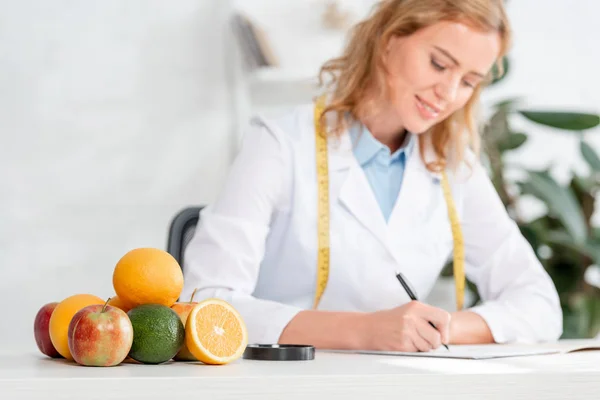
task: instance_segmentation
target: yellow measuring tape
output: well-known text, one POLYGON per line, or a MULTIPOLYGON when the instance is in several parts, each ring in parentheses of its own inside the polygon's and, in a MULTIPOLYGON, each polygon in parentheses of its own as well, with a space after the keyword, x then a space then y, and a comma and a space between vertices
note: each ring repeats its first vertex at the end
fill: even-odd
POLYGON ((329 235, 330 231, 330 217, 328 155, 328 148, 327 133, 322 123, 320 118, 324 108, 324 97, 320 97, 314 110, 314 116, 316 148, 316 166, 318 191, 317 195, 318 201, 318 233, 317 276, 317 288, 314 301, 314 308, 316 309, 320 301, 322 295, 327 285, 329 274, 330 248, 330 239, 329 235))
POLYGON ((456 308, 457 310, 461 310, 464 305, 465 279, 465 270, 464 266, 465 256, 463 235, 450 187, 446 172, 443 170, 441 183, 446 204, 448 215, 450 221, 453 240, 453 272, 455 284, 456 308))
MULTIPOLYGON (((316 164, 318 192, 318 243, 317 266, 317 288, 315 294, 313 307, 316 309, 325 290, 329 276, 330 250, 330 216, 328 154, 328 143, 326 130, 320 120, 324 109, 325 97, 321 95, 316 104, 314 110, 314 118, 316 149, 316 164)), ((456 304, 457 310, 461 310, 464 305, 465 275, 464 268, 464 241, 455 205, 453 200, 447 174, 443 171, 441 183, 450 221, 454 245, 453 256, 453 269, 455 285, 456 304)))

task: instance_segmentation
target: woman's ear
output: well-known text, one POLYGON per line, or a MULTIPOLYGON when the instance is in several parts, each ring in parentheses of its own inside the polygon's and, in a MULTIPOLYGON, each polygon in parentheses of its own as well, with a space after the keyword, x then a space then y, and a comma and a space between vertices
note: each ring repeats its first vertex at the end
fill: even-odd
POLYGON ((390 56, 390 54, 395 47, 396 45, 397 36, 393 35, 391 36, 390 36, 385 45, 382 57, 384 63, 387 63, 388 59, 390 56))
POLYGON ((385 53, 388 54, 392 51, 398 47, 403 38, 399 36, 395 35, 391 35, 386 44, 385 49, 385 53))
POLYGON ((385 55, 387 56, 390 52, 392 48, 394 43, 395 37, 393 34, 387 41, 386 45, 385 46, 385 55))

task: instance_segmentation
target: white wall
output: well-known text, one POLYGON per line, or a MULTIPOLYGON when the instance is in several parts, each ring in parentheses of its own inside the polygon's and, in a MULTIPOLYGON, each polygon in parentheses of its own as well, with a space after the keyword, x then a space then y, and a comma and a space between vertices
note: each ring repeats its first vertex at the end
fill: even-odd
MULTIPOLYGON (((18 1, 0 0, 0 302, 6 306, 0 329, 2 347, 34 349, 31 331, 35 311, 45 302, 58 300, 77 292, 91 292, 103 297, 112 296, 111 273, 118 258, 131 248, 142 246, 165 247, 167 223, 175 212, 186 205, 211 202, 228 167, 229 135, 232 128, 224 34, 227 4, 219 0, 73 2, 65 0, 25 0, 18 1)), ((507 96, 523 96, 531 107, 584 109, 600 113, 600 60, 594 40, 600 36, 599 24, 600 3, 595 0, 567 1, 511 0, 510 11, 516 33, 512 73, 504 84, 486 93, 486 103, 507 96)), ((550 132, 516 120, 535 136, 519 156, 531 165, 557 164, 559 176, 572 164, 579 168, 576 142, 566 134, 550 132)), ((287 33, 278 12, 265 20, 267 32, 278 36, 276 42, 288 65, 294 65, 297 52, 284 51, 287 41, 302 39, 294 29, 287 33)), ((246 0, 240 3, 264 17, 274 6, 281 7, 281 0, 246 0)), ((600 131, 595 129, 594 145, 600 150, 600 131)), ((313 66, 324 55, 317 52, 314 60, 304 61, 313 66)), ((365 5, 358 0, 347 0, 354 7, 365 5)), ((293 5, 308 10, 306 3, 293 5)))
POLYGON ((228 165, 230 121, 223 34, 228 8, 226 2, 217 0, 139 1, 0 1, 0 199, 0 301, 8 306, 10 317, 0 323, 0 343, 32 346, 32 319, 41 304, 84 291, 107 297, 112 295, 112 271, 117 260, 129 249, 142 246, 165 247, 167 227, 174 212, 187 205, 208 202, 214 197, 228 165))
MULTIPOLYGON (((485 98, 487 105, 495 100, 510 97, 522 98, 524 107, 535 109, 600 112, 600 76, 598 72, 600 65, 600 54, 597 50, 596 38, 600 37, 600 29, 597 18, 600 13, 600 2, 593 0, 570 1, 566 0, 553 0, 541 2, 534 0, 511 0, 509 4, 509 12, 515 32, 515 42, 511 52, 512 70, 505 81, 487 91, 485 98)), ((554 172, 559 179, 566 179, 571 167, 584 172, 584 164, 579 154, 578 144, 569 132, 541 128, 520 118, 514 120, 516 127, 532 134, 531 139, 516 156, 519 162, 538 167, 555 164, 554 172)), ((585 133, 595 148, 600 152, 600 128, 585 133)))

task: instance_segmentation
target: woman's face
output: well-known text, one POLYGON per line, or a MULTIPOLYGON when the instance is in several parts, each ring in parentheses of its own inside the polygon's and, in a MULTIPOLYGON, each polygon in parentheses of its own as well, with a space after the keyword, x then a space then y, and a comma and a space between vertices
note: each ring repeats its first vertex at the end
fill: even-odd
POLYGON ((407 37, 393 37, 388 43, 384 60, 388 69, 388 82, 390 86, 392 108, 405 129, 413 133, 421 133, 443 120, 465 105, 491 68, 498 57, 501 43, 497 32, 483 32, 462 23, 444 21, 422 29, 407 37))

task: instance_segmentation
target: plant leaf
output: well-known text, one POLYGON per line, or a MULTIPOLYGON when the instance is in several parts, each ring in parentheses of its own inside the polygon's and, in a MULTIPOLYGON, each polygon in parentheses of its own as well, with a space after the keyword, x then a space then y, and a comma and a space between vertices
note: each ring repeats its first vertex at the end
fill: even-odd
POLYGON ((518 97, 514 97, 512 98, 508 98, 499 102, 495 103, 493 107, 496 109, 501 109, 505 111, 510 111, 512 110, 514 105, 522 99, 518 97))
MULTIPOLYGON (((590 245, 593 246, 598 249, 599 253, 600 251, 600 228, 598 227, 592 227, 590 236, 589 241, 590 245)), ((600 263, 596 263, 599 265, 600 267, 600 263)))
POLYGON ((587 294, 587 309, 590 320, 589 323, 588 332, 586 332, 586 337, 596 337, 600 328, 600 300, 597 295, 591 294, 587 294))
POLYGON ((525 117, 530 120, 537 123, 555 128, 567 130, 579 131, 593 128, 600 125, 600 116, 596 114, 561 112, 533 111, 520 110, 519 112, 525 117))
POLYGON ((587 307, 587 301, 585 301, 584 294, 580 292, 578 292, 569 296, 568 298, 562 306, 563 316, 563 332, 562 339, 582 338, 587 337, 589 331, 590 319, 587 307))
POLYGON ((600 158, 594 149, 590 145, 581 140, 580 145, 581 152, 584 158, 590 166, 592 170, 596 172, 600 172, 600 158))
POLYGON ((587 229, 582 210, 572 190, 568 187, 562 187, 546 172, 528 171, 529 176, 529 180, 520 184, 523 193, 532 195, 540 199, 548 206, 549 213, 557 217, 575 242, 582 243, 585 241, 587 234, 587 229))
POLYGON ((499 147, 502 152, 516 149, 523 145, 528 139, 527 135, 520 133, 510 133, 498 143, 499 147))
POLYGON ((495 146, 510 130, 508 118, 508 110, 503 107, 499 107, 494 113, 489 120, 485 127, 484 134, 484 139, 490 144, 495 146))
POLYGON ((546 232, 544 230, 540 230, 537 224, 533 220, 532 222, 524 223, 519 224, 519 228, 522 234, 537 254, 540 246, 545 242, 545 236, 546 232))
POLYGON ((600 248, 592 240, 582 243, 575 242, 566 232, 558 231, 551 231, 546 235, 546 239, 549 244, 562 246, 576 252, 593 260, 595 264, 600 265, 600 248))
POLYGON ((504 79, 508 74, 510 67, 510 63, 508 57, 504 56, 502 60, 502 68, 503 70, 501 75, 497 65, 495 63, 492 69, 492 82, 489 84, 492 85, 496 84, 504 79))
POLYGON ((590 193, 594 188, 596 180, 591 177, 587 177, 585 178, 580 176, 574 171, 572 171, 572 182, 571 186, 575 191, 576 195, 579 192, 586 193, 590 193))

